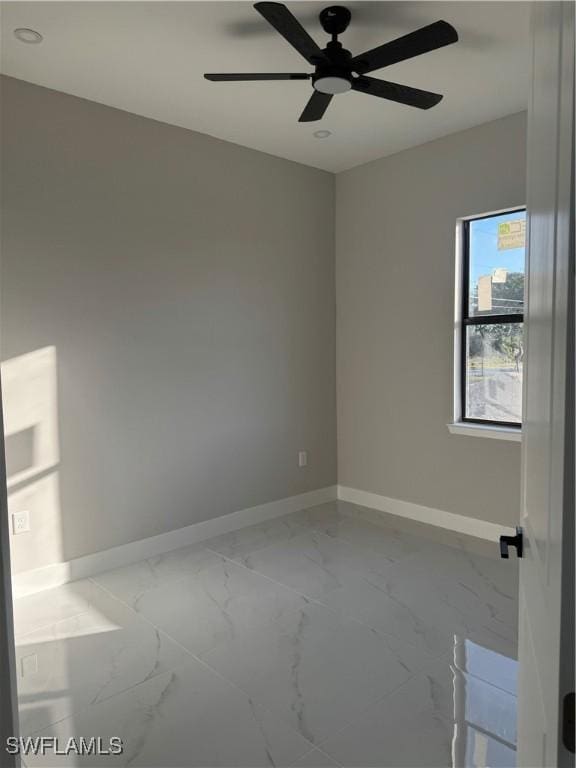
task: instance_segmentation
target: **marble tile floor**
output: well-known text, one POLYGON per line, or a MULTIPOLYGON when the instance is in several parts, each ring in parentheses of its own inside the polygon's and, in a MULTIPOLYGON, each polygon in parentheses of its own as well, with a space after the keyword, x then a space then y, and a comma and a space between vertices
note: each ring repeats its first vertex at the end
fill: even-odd
POLYGON ((341 502, 332 502, 16 601, 15 612, 21 735, 25 738, 57 737, 61 753, 27 754, 26 766, 145 766, 149 768, 228 766, 339 767, 460 766, 496 768, 515 765, 517 564, 497 559, 497 544, 470 539, 341 502), (120 755, 79 754, 82 738, 100 737, 103 748, 115 737, 123 741, 120 755))

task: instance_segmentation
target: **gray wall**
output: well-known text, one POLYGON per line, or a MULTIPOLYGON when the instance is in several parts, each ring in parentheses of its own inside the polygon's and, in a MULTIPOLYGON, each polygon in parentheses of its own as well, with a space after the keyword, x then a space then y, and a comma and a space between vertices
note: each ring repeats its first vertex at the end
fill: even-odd
POLYGON ((29 510, 33 531, 13 538, 13 565, 16 572, 65 560, 336 482, 335 303, 334 251, 336 246, 337 279, 339 484, 495 522, 513 524, 518 517, 520 445, 448 434, 446 423, 451 419, 454 243, 456 217, 524 203, 525 118, 521 113, 337 175, 335 203, 333 175, 8 78, 2 78, 2 361, 12 511, 29 510), (309 467, 297 469, 297 450, 309 450, 309 467))
POLYGON ((330 174, 5 77, 2 81, 3 200, 2 241, 2 358, 5 362, 6 406, 16 483, 10 493, 12 509, 30 510, 33 531, 13 539, 15 571, 69 559, 251 506, 332 484, 336 482, 335 371, 334 180, 330 174), (309 450, 309 467, 297 469, 297 450, 309 450))
POLYGON ((511 525, 519 519, 520 444, 449 434, 446 425, 452 418, 454 263, 455 223, 457 218, 525 203, 525 113, 521 113, 373 162, 336 176, 338 453, 339 484, 480 519, 511 525))

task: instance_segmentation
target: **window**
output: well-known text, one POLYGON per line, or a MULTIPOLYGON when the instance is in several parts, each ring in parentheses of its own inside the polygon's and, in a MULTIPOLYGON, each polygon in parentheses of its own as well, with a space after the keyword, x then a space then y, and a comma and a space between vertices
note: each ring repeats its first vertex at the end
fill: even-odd
POLYGON ((514 210, 469 218, 462 221, 462 270, 459 368, 460 388, 460 421, 507 427, 520 427, 522 410, 522 380, 524 352, 523 331, 526 217, 525 209, 514 210))

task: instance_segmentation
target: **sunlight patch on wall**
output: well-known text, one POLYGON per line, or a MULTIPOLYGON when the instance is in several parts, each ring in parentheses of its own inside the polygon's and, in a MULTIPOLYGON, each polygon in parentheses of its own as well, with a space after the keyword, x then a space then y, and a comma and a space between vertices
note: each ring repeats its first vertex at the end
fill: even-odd
POLYGON ((30 531, 11 537, 12 570, 18 572, 62 560, 61 516, 58 471, 59 459, 57 384, 57 356, 55 347, 50 346, 1 362, 3 411, 5 428, 8 498, 8 515, 27 510, 30 518, 30 531))

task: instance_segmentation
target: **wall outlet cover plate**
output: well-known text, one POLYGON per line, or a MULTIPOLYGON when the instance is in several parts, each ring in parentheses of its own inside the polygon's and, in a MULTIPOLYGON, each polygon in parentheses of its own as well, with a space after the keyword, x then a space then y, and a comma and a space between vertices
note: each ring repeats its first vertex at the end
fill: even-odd
POLYGON ((30 516, 28 511, 21 511, 12 513, 12 524, 13 534, 16 535, 26 532, 30 531, 30 516))

